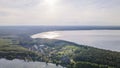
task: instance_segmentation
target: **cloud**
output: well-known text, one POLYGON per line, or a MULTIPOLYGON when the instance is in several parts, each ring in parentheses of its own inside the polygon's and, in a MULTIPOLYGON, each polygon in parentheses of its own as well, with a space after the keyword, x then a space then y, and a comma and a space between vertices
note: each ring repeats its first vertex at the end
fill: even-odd
POLYGON ((47 1, 49 0, 0 0, 0 25, 120 25, 120 13, 119 15, 120 9, 120 0, 59 0, 57 1, 52 0, 48 2, 47 1), (55 1, 53 2, 51 1, 55 1))
POLYGON ((9 14, 5 12, 1 11, 0 12, 0 16, 8 16, 9 14))
POLYGON ((119 7, 120 6, 119 2, 120 4, 120 0, 62 0, 62 3, 65 5, 73 6, 77 8, 80 7, 78 8, 84 7, 82 8, 86 7, 90 7, 93 8, 91 7, 103 8, 107 8, 111 7, 109 8, 114 7, 119 7))
POLYGON ((1 7, 12 8, 23 8, 32 7, 40 3, 41 0, 0 0, 0 5, 1 7))

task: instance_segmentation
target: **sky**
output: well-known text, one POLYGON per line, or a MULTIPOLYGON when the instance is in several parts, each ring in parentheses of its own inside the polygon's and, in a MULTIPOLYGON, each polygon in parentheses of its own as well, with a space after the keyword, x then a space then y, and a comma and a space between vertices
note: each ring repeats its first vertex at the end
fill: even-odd
POLYGON ((116 26, 120 26, 120 0, 0 0, 0 26, 9 25, 44 25, 97 25, 104 26, 109 25, 116 26))

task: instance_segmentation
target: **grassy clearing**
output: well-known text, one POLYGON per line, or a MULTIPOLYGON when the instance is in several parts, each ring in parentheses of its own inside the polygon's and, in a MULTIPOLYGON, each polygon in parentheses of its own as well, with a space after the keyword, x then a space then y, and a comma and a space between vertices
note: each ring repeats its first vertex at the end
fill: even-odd
POLYGON ((64 54, 67 55, 70 55, 74 53, 74 51, 78 49, 78 47, 76 46, 72 46, 68 45, 64 47, 63 47, 60 52, 57 53, 62 55, 64 54))

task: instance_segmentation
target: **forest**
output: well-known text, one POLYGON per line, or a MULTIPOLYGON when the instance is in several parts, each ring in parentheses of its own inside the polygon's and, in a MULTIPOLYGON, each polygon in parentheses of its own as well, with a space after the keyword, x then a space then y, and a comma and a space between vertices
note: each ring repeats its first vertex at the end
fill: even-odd
MULTIPOLYGON (((63 67, 72 68, 120 68, 120 52, 118 52, 107 50, 100 49, 84 45, 82 45, 67 41, 55 39, 47 39, 43 38, 35 39, 30 38, 30 35, 35 33, 41 30, 38 30, 32 33, 32 31, 29 32, 29 30, 25 32, 23 31, 27 30, 22 28, 16 29, 12 28, 8 29, 11 30, 12 31, 7 31, 9 30, 5 28, 1 28, 0 31, 1 31, 0 36, 0 58, 5 58, 9 60, 18 59, 24 60, 27 61, 37 61, 49 63, 53 63, 57 65, 62 65, 63 67), (15 32, 10 32, 13 31, 15 32), (19 32, 16 32, 17 31, 19 32)), ((42 32, 51 30, 53 29, 48 29, 48 30, 44 28, 45 29, 40 31, 42 32)))

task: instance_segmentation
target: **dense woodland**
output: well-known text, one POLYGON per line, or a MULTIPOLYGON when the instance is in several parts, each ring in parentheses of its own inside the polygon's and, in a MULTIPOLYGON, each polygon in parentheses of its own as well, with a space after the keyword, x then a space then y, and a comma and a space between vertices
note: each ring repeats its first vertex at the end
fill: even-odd
POLYGON ((38 30, 34 31, 33 32, 27 29, 23 28, 19 28, 19 30, 16 26, 17 29, 13 28, 7 28, 4 27, 0 28, 0 58, 5 58, 10 60, 15 59, 21 59, 27 61, 37 61, 49 63, 53 63, 57 65, 62 65, 63 67, 72 68, 120 68, 120 52, 118 52, 106 50, 96 48, 87 46, 85 45, 79 45, 72 42, 65 41, 61 40, 53 39, 34 39, 30 38, 30 35, 36 33, 40 31, 48 31, 53 29, 55 28, 50 29, 50 26, 48 29, 42 28, 41 30, 38 28, 32 28, 31 26, 31 30, 37 29, 38 30))

